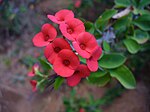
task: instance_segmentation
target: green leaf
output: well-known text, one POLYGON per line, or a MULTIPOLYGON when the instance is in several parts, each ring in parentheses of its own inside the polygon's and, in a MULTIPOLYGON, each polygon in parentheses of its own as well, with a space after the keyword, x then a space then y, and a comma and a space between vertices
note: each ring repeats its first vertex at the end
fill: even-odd
POLYGON ((150 31, 150 16, 147 14, 143 14, 145 15, 142 15, 135 20, 134 19, 133 24, 145 31, 150 31))
POLYGON ((90 76, 86 79, 90 82, 89 83, 95 84, 100 86, 104 86, 109 82, 111 78, 110 75, 107 74, 101 77, 92 77, 90 76))
POLYGON ((78 56, 80 60, 82 63, 86 63, 86 59, 81 57, 82 56, 78 56))
POLYGON ((38 88, 39 88, 42 93, 44 91, 46 86, 47 86, 48 82, 48 80, 46 79, 42 79, 42 80, 38 82, 37 87, 38 88))
POLYGON ((51 70, 52 68, 51 64, 46 61, 46 60, 39 58, 39 61, 43 68, 43 69, 47 71, 47 70, 51 70))
POLYGON ((117 10, 113 9, 109 9, 111 10, 106 10, 101 16, 102 19, 104 20, 108 20, 114 15, 117 13, 117 10))
POLYGON ((95 77, 93 78, 104 77, 102 76, 106 75, 107 72, 105 71, 99 70, 99 69, 95 72, 91 72, 91 73, 89 77, 95 77))
POLYGON ((150 0, 140 0, 139 4, 139 8, 145 7, 146 6, 150 4, 150 0))
POLYGON ((132 39, 136 41, 137 43, 142 44, 148 41, 149 37, 149 34, 148 33, 141 30, 136 30, 135 29, 134 36, 132 39))
POLYGON ((104 54, 100 59, 98 62, 99 66, 100 66, 104 68, 111 69, 121 66, 126 60, 126 59, 123 55, 114 53, 110 54, 104 54))
POLYGON ((103 47, 104 51, 109 52, 110 50, 110 45, 105 41, 103 41, 103 47))
POLYGON ((132 20, 132 14, 130 12, 128 15, 124 16, 121 18, 120 18, 115 22, 114 27, 116 30, 119 30, 128 26, 129 26, 132 20))
POLYGON ((131 39, 126 39, 125 38, 124 43, 127 49, 131 54, 135 54, 136 53, 140 50, 140 46, 135 40, 131 39))
POLYGON ((95 24, 96 28, 102 31, 103 31, 107 24, 108 24, 108 20, 114 15, 117 13, 117 10, 111 9, 112 10, 107 10, 96 20, 95 24))
POLYGON ((115 0, 115 3, 116 7, 127 7, 131 5, 131 4, 130 0, 115 0))
POLYGON ((134 89, 136 86, 136 82, 134 77, 132 73, 127 67, 123 65, 123 66, 120 67, 113 70, 110 70, 110 75, 118 80, 125 88, 130 89, 134 89))
POLYGON ((85 22, 84 24, 87 32, 89 32, 93 34, 95 30, 93 23, 92 23, 88 21, 89 22, 85 22))
POLYGON ((54 89, 56 89, 56 90, 61 86, 64 81, 64 78, 62 77, 57 77, 55 80, 54 85, 54 89))

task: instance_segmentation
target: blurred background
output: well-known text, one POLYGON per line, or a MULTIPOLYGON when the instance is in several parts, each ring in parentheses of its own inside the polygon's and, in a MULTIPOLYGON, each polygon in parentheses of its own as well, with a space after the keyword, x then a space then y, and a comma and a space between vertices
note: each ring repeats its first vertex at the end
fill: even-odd
MULTIPOLYGON (((62 86, 59 90, 46 91, 43 93, 37 92, 33 93, 32 88, 29 83, 29 79, 27 76, 27 74, 30 70, 33 64, 37 61, 36 58, 40 56, 43 52, 43 51, 33 46, 32 39, 35 34, 40 31, 41 25, 49 21, 46 16, 48 14, 54 14, 58 11, 65 8, 70 9, 75 13, 76 17, 85 19, 92 22, 96 20, 101 14, 101 13, 107 9, 111 9, 114 4, 114 0, 82 0, 81 4, 79 0, 0 0, 0 112, 150 112, 150 98, 149 94, 150 80, 150 63, 148 58, 147 61, 141 65, 139 64, 137 68, 133 68, 135 75, 136 73, 137 87, 135 90, 127 90, 119 85, 117 85, 115 80, 110 83, 105 87, 100 87, 88 84, 89 83, 83 82, 78 86, 73 89, 66 86, 62 86)), ((145 54, 148 56, 149 52, 148 50, 145 54)))

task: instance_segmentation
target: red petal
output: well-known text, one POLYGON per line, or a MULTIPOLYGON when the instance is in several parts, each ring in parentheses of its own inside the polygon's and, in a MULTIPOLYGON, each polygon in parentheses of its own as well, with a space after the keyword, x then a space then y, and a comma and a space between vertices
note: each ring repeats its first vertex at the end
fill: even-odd
POLYGON ((98 62, 94 60, 90 59, 87 59, 86 61, 87 65, 90 70, 90 71, 94 72, 98 70, 98 62))
POLYGON ((62 49, 70 49, 71 50, 70 44, 64 39, 62 38, 56 38, 53 42, 53 44, 52 42, 53 47, 58 47, 62 49))
MULTIPOLYGON (((66 24, 70 27, 74 29, 79 26, 82 25, 84 25, 84 23, 80 20, 76 18, 72 18, 74 19, 68 19, 66 22, 66 24)), ((85 30, 85 27, 84 28, 85 30)), ((80 28, 80 30, 81 30, 81 29, 80 28)))
POLYGON ((64 23, 64 21, 58 21, 56 17, 52 15, 47 15, 48 18, 53 22, 59 24, 64 23))
POLYGON ((32 85, 32 91, 35 92, 37 90, 36 85, 37 85, 37 81, 35 80, 30 80, 30 84, 32 85))
POLYGON ((56 31, 55 27, 54 27, 50 24, 47 23, 43 25, 41 31, 43 32, 44 36, 47 36, 48 34, 49 38, 47 41, 49 41, 49 42, 54 40, 55 39, 57 35, 57 31, 56 31))
POLYGON ((60 24, 64 23, 66 19, 67 20, 69 18, 74 18, 74 13, 72 11, 64 9, 65 10, 61 10, 56 13, 55 16, 51 15, 46 16, 52 21, 55 23, 60 24))
POLYGON ((32 77, 36 75, 32 72, 34 71, 32 71, 27 74, 29 75, 27 76, 32 77))
POLYGON ((57 55, 57 53, 55 53, 53 48, 52 45, 53 44, 50 44, 45 48, 44 53, 45 56, 51 64, 53 64, 57 55))
POLYGON ((77 71, 79 71, 79 74, 78 75, 83 78, 88 77, 90 75, 90 71, 86 65, 82 64, 80 64, 76 70, 77 71))
POLYGON ((80 55, 84 58, 90 58, 91 56, 91 54, 84 50, 82 50, 77 42, 73 42, 73 46, 75 49, 79 54, 80 55))
POLYGON ((70 61, 70 65, 68 66, 70 69, 74 69, 74 70, 78 67, 80 62, 78 56, 77 58, 77 54, 76 56, 75 53, 70 50, 66 49, 61 50, 58 54, 58 57, 62 59, 62 60, 66 59, 70 61))
POLYGON ((91 58, 93 58, 91 59, 97 61, 100 57, 102 53, 102 48, 98 46, 94 51, 91 58))
POLYGON ((88 32, 82 32, 84 33, 80 33, 76 39, 78 43, 78 44, 82 44, 81 43, 86 45, 86 51, 91 52, 89 53, 93 52, 93 51, 98 45, 96 40, 94 36, 88 32))
POLYGON ((66 23, 60 25, 60 29, 63 35, 68 39, 72 41, 74 41, 76 38, 80 33, 85 31, 84 23, 80 20, 75 18, 71 19, 66 20, 66 23), (72 34, 70 34, 67 32, 67 28, 71 28, 73 30, 72 34))
POLYGON ((57 56, 57 57, 54 62, 53 67, 54 71, 59 75, 63 77, 68 77, 72 76, 75 70, 70 69, 69 67, 63 65, 62 60, 62 59, 57 56))
POLYGON ((72 76, 67 78, 67 84, 72 87, 75 86, 80 82, 81 78, 80 76, 75 74, 76 75, 72 75, 72 76))
POLYGON ((61 38, 56 38, 53 42, 53 43, 48 45, 45 49, 44 54, 45 56, 52 65, 58 53, 53 50, 57 47, 61 49, 59 52, 63 49, 70 49, 71 51, 71 48, 69 44, 65 39, 61 38))
POLYGON ((44 56, 48 59, 50 56, 54 51, 51 43, 47 46, 46 47, 44 50, 44 56))
POLYGON ((68 25, 66 24, 60 24, 60 27, 59 28, 64 37, 65 37, 71 41, 72 41, 76 40, 68 33, 67 34, 67 29, 68 25))
POLYGON ((40 32, 34 36, 32 40, 32 41, 34 45, 34 46, 41 47, 47 46, 49 43, 49 42, 44 40, 44 36, 42 32, 40 32))
POLYGON ((74 18, 74 13, 70 10, 65 9, 58 11, 55 15, 55 17, 62 21, 64 20, 64 21, 68 19, 74 18))

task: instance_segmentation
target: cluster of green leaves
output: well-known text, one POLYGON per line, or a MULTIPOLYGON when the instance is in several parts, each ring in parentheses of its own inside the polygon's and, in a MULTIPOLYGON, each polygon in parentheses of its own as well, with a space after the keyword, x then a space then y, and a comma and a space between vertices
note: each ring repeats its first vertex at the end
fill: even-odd
POLYGON ((124 91, 125 89, 120 86, 115 86, 117 87, 114 87, 110 89, 108 89, 100 99, 94 99, 93 95, 91 95, 87 98, 80 97, 75 95, 76 93, 77 92, 73 89, 70 93, 69 99, 68 97, 64 97, 64 104, 66 108, 66 112, 79 112, 79 111, 81 108, 85 110, 85 112, 102 112, 102 109, 99 108, 102 106, 107 106, 111 104, 114 100, 115 99, 121 95, 124 91))
MULTIPOLYGON (((97 72, 91 73, 91 74, 87 79, 90 83, 100 85, 98 86, 103 86, 107 84, 111 79, 112 78, 116 78, 125 88, 130 89, 134 89, 136 86, 136 82, 134 77, 132 73, 128 67, 127 67, 125 62, 128 60, 129 56, 136 53, 141 52, 144 48, 143 46, 149 41, 150 21, 150 13, 146 7, 150 4, 150 0, 124 0, 126 1, 120 0, 115 0, 115 5, 113 9, 107 10, 93 23, 88 21, 83 21, 85 22, 86 30, 96 36, 97 40, 102 40, 99 42, 101 42, 103 49, 103 54, 99 60, 98 63, 100 68, 97 72), (114 33, 115 37, 114 42, 109 42, 104 34, 105 32, 109 32, 114 33), (113 18, 115 14, 120 14, 118 18, 113 18), (110 32, 110 28, 114 30, 110 32), (128 9, 127 13, 124 11, 128 9)), ((112 35, 108 34, 107 37, 112 38, 112 35)))

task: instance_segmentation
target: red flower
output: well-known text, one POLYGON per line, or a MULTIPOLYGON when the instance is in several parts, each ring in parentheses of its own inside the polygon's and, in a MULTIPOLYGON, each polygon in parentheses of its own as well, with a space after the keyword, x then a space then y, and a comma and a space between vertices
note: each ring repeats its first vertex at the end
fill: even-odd
POLYGON ((35 80, 30 80, 30 84, 32 85, 32 90, 34 93, 37 89, 36 87, 37 85, 37 81, 35 80))
POLYGON ((60 51, 63 49, 70 49, 71 51, 71 48, 69 44, 65 39, 61 38, 56 38, 53 42, 46 47, 44 53, 45 56, 52 65, 54 63, 55 59, 60 51))
POLYGON ((80 20, 75 18, 67 20, 66 19, 66 23, 64 23, 60 24, 60 29, 63 35, 68 39, 72 41, 75 41, 76 37, 82 32, 86 32, 85 31, 84 23, 80 20))
POLYGON ((74 73, 71 77, 67 77, 67 84, 70 86, 75 86, 80 82, 81 78, 85 78, 90 75, 90 71, 86 65, 80 64, 82 65, 79 65, 77 69, 76 69, 74 73))
POLYGON ((64 49, 60 51, 57 56, 53 64, 54 71, 59 75, 63 77, 68 77, 72 75, 73 75, 74 72, 77 67, 78 67, 79 63, 79 59, 72 51, 67 49, 64 49))
POLYGON ((92 71, 94 72, 98 70, 98 64, 97 60, 99 59, 102 53, 102 51, 101 47, 98 46, 94 51, 92 55, 89 59, 86 60, 87 65, 91 72, 92 71))
POLYGON ((79 8, 81 6, 82 0, 75 0, 75 2, 74 6, 77 8, 79 8))
POLYGON ((84 108, 80 108, 79 112, 86 112, 84 108))
POLYGON ((41 47, 46 46, 52 41, 56 38, 57 34, 57 32, 55 28, 50 24, 47 23, 43 25, 41 31, 42 32, 40 32, 34 36, 33 40, 32 40, 34 45, 38 47, 41 47))
POLYGON ((34 64, 31 71, 28 73, 28 76, 31 77, 35 76, 36 71, 40 70, 39 69, 39 65, 38 64, 34 64))
POLYGON ((84 33, 79 34, 77 38, 76 37, 76 41, 73 42, 73 45, 75 49, 79 54, 80 55, 84 58, 88 58, 87 59, 91 57, 93 50, 95 50, 98 45, 96 40, 94 36, 91 34, 87 32, 82 32, 84 33))
POLYGON ((51 15, 47 15, 48 18, 55 23, 59 24, 63 23, 68 19, 74 18, 74 13, 72 11, 64 9, 65 10, 61 10, 56 13, 55 16, 51 15))

